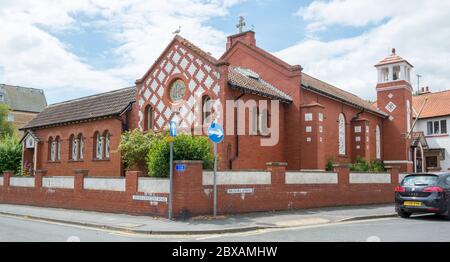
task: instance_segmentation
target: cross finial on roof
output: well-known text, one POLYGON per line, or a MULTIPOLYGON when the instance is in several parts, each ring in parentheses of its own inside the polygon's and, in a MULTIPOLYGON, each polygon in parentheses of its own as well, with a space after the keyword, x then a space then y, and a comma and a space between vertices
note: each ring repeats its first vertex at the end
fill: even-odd
POLYGON ((243 16, 240 16, 239 18, 239 22, 236 26, 236 28, 240 29, 239 30, 239 33, 242 33, 243 31, 244 26, 246 25, 245 20, 243 16))
POLYGON ((396 55, 396 49, 394 48, 392 48, 392 55, 396 55))

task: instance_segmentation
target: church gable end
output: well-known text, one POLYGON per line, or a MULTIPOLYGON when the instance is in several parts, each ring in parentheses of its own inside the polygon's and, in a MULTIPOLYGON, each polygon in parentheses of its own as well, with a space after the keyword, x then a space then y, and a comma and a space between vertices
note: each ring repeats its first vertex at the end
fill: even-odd
POLYGON ((180 128, 188 129, 193 127, 195 122, 199 120, 195 115, 195 107, 201 100, 203 95, 207 95, 214 100, 218 97, 220 90, 219 82, 220 74, 213 62, 215 59, 210 56, 177 35, 176 37, 142 80, 138 91, 139 111, 139 127, 145 130, 145 117, 147 117, 146 110, 151 107, 152 113, 152 130, 159 131, 167 127, 170 121, 175 121, 180 128), (171 87, 176 85, 177 91, 171 93, 171 87))

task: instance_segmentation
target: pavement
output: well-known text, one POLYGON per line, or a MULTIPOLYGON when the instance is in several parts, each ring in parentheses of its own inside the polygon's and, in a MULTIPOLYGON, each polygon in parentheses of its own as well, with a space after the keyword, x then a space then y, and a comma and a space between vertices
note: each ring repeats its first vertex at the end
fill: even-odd
POLYGON ((394 205, 375 205, 343 207, 307 209, 289 211, 267 212, 222 216, 215 219, 209 216, 196 217, 185 221, 174 221, 159 217, 135 216, 129 215, 51 208, 16 205, 0 204, 0 214, 10 216, 68 224, 105 229, 122 232, 145 234, 166 235, 195 235, 245 232, 263 229, 277 229, 337 223, 359 220, 395 217, 394 205))

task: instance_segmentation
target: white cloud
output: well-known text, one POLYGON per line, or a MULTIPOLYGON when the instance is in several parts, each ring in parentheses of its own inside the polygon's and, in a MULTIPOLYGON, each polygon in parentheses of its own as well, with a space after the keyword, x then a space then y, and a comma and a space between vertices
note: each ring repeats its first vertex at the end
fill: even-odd
POLYGON ((306 69, 303 71, 368 99, 374 99, 376 95, 375 89, 377 74, 373 65, 383 58, 388 56, 391 48, 395 47, 398 54, 408 60, 415 66, 415 70, 425 77, 420 82, 430 86, 432 90, 449 89, 450 55, 450 49, 448 44, 450 40, 450 21, 448 17, 450 10, 450 2, 446 1, 341 1, 314 2, 296 12, 309 23, 307 27, 311 30, 330 30, 334 26, 340 26, 344 25, 357 27, 366 26, 372 23, 378 23, 369 30, 358 36, 325 41, 314 39, 306 40, 276 53, 279 56, 294 64, 300 64, 306 69))
POLYGON ((43 88, 49 93, 62 95, 66 91, 81 90, 98 92, 132 85, 135 79, 140 78, 151 65, 173 36, 171 32, 182 25, 182 35, 190 39, 195 43, 200 43, 204 49, 218 56, 225 47, 225 33, 204 25, 207 20, 213 17, 226 15, 230 6, 236 4, 240 0, 194 0, 170 0, 166 1, 152 0, 132 0, 128 1, 114 0, 79 0, 75 1, 43 0, 38 1, 16 0, 1 0, 0 5, 0 58, 0 82, 43 88), (79 57, 70 51, 70 43, 66 43, 52 33, 86 29, 94 29, 103 33, 119 46, 111 50, 105 50, 112 60, 119 61, 116 67, 100 70, 88 65, 86 57, 79 57), (80 19, 80 15, 89 20, 80 19))

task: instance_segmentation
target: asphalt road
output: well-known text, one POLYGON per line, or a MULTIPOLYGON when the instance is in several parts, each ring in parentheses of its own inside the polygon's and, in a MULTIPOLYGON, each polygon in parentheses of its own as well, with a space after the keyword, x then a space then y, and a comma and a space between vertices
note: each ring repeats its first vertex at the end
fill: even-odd
POLYGON ((23 241, 43 242, 48 241, 56 242, 77 241, 88 242, 125 241, 174 241, 178 242, 191 241, 208 241, 212 242, 227 241, 235 242, 248 241, 254 242, 303 241, 317 241, 321 242, 332 241, 345 241, 360 242, 370 241, 393 242, 421 241, 430 242, 450 241, 450 222, 436 216, 424 216, 407 219, 394 218, 360 221, 284 229, 263 230, 252 232, 229 234, 194 236, 168 236, 140 235, 69 225, 5 216, 0 216, 0 241, 16 242, 23 241))

